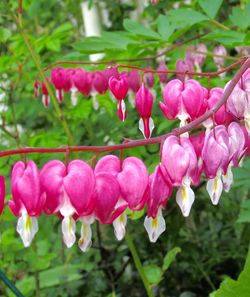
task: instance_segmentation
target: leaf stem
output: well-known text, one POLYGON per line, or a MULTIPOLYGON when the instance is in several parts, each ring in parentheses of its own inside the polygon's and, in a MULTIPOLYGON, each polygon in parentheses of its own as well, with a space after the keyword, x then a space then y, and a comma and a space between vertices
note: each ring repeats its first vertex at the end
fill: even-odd
POLYGON ((219 22, 213 19, 210 19, 210 22, 217 26, 218 27, 219 27, 225 30, 230 30, 230 28, 219 22))
POLYGON ((15 296, 20 297, 25 297, 18 289, 14 284, 5 274, 1 269, 0 272, 0 278, 5 284, 15 295, 15 296))
POLYGON ((148 297, 154 297, 154 295, 151 289, 147 278, 144 272, 142 264, 137 251, 135 245, 131 236, 127 230, 125 238, 129 249, 131 253, 136 267, 142 281, 144 285, 148 297))

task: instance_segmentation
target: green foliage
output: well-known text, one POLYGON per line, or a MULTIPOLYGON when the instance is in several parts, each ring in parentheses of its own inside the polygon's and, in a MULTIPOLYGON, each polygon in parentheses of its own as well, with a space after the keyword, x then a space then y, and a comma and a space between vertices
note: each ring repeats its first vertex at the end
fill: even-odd
POLYGON ((214 19, 216 16, 223 2, 223 0, 212 0, 208 2, 209 1, 203 0, 198 0, 199 5, 200 5, 203 10, 207 15, 209 18, 214 19))

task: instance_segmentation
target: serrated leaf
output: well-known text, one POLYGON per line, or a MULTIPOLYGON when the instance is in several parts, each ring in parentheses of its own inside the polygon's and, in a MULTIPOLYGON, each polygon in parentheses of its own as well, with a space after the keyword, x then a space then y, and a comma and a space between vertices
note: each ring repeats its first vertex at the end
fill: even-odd
POLYGON ((168 13, 169 21, 176 29, 181 28, 183 28, 188 26, 190 27, 195 24, 205 21, 209 20, 208 17, 203 14, 192 9, 186 8, 182 8, 180 9, 175 10, 170 10, 168 13))
POLYGON ((161 274, 162 276, 161 268, 157 266, 152 264, 153 265, 148 265, 143 267, 143 269, 150 284, 155 285, 157 285, 161 280, 161 274))
POLYGON ((143 25, 133 20, 127 19, 125 19, 123 23, 124 29, 131 33, 151 39, 161 39, 160 35, 151 29, 143 26, 143 25))
POLYGON ((181 252, 181 249, 179 247, 175 247, 169 251, 164 258, 163 262, 163 266, 162 267, 163 271, 166 271, 175 260, 177 254, 181 252))
POLYGON ((169 38, 173 33, 175 29, 175 27, 171 24, 170 24, 168 16, 160 15, 157 20, 157 26, 159 34, 160 34, 165 41, 168 41, 169 38))
POLYGON ((203 10, 206 14, 208 16, 212 19, 214 19, 218 12, 222 4, 223 0, 209 0, 211 1, 203 0, 198 0, 199 4, 203 10))

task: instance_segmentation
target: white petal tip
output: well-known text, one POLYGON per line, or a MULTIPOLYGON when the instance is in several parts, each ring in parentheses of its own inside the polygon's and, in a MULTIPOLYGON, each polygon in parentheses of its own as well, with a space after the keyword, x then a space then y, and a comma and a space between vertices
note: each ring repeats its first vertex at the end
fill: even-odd
POLYGON ((221 176, 217 176, 213 179, 209 179, 207 183, 207 187, 206 188, 211 200, 212 204, 214 205, 218 205, 223 189, 223 184, 221 180, 221 176))
POLYGON ((25 214, 18 218, 17 227, 16 229, 20 236, 23 242, 25 248, 30 246, 35 235, 38 231, 38 225, 37 218, 28 216, 29 215, 25 214))
POLYGON ((124 213, 121 214, 121 215, 114 220, 113 225, 114 229, 114 233, 118 241, 120 241, 124 238, 126 233, 127 215, 124 213))
POLYGON ((176 201, 180 208, 183 216, 186 217, 188 217, 190 213, 191 209, 195 199, 195 196, 193 191, 189 185, 187 185, 183 184, 178 190, 176 196, 176 201))
POLYGON ((86 223, 82 222, 81 231, 81 237, 78 242, 78 245, 82 252, 87 252, 90 248, 92 244, 92 239, 91 241, 92 236, 92 232, 91 228, 90 223, 86 223))
POLYGON ((67 247, 67 248, 71 248, 75 242, 76 238, 75 234, 76 226, 74 219, 70 216, 66 217, 65 216, 63 220, 62 221, 62 230, 63 238, 64 242, 67 247))
POLYGON ((160 209, 159 209, 156 217, 154 218, 146 216, 144 222, 144 226, 148 234, 150 242, 155 243, 159 237, 166 229, 166 224, 162 214, 162 210, 160 209))

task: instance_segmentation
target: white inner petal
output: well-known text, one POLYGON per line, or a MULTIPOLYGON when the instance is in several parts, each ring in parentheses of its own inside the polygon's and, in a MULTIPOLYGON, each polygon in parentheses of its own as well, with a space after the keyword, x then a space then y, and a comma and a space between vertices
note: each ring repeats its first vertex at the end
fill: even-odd
POLYGON ((158 215, 154 218, 146 216, 144 222, 144 226, 148 234, 149 238, 151 242, 155 243, 159 237, 166 229, 166 224, 162 214, 162 210, 160 207, 157 214, 158 215))
POLYGON ((139 129, 142 133, 144 137, 145 138, 146 138, 145 135, 144 128, 144 124, 142 118, 140 118, 139 123, 139 129))
POLYGON ((208 180, 206 188, 211 200, 213 204, 213 205, 217 205, 219 202, 219 200, 223 190, 223 184, 221 178, 221 174, 218 174, 214 179, 210 179, 208 180))
POLYGON ((178 190, 176 196, 176 201, 179 206, 184 217, 188 217, 190 213, 192 205, 193 205, 195 199, 195 195, 193 191, 190 186, 190 181, 184 179, 184 180, 181 186, 178 190))
POLYGON ((71 97, 70 97, 72 105, 75 106, 76 105, 78 100, 77 95, 77 88, 73 87, 72 87, 70 91, 71 91, 71 97))
POLYGON ((83 223, 82 221, 81 232, 81 236, 79 240, 78 241, 78 245, 82 252, 84 252, 88 251, 92 244, 92 235, 91 224, 89 223, 83 223))
POLYGON ((126 106, 124 100, 121 100, 121 106, 123 118, 123 122, 125 120, 126 110, 126 106))
POLYGON ((35 235, 38 231, 38 225, 37 218, 28 216, 26 213, 23 213, 21 217, 18 218, 17 226, 16 229, 20 236, 22 240, 25 247, 29 247, 35 235))
POLYGON ((71 216, 66 216, 62 221, 62 229, 63 239, 65 244, 68 248, 72 247, 75 242, 76 238, 75 234, 76 228, 76 224, 74 220, 71 216))
POLYGON ((226 174, 227 175, 222 175, 223 186, 225 191, 225 192, 229 192, 232 184, 233 182, 233 176, 231 163, 228 167, 226 174))
POLYGON ((121 240, 125 237, 126 232, 127 216, 125 212, 123 213, 113 221, 114 232, 117 239, 118 240, 120 241, 121 240))

